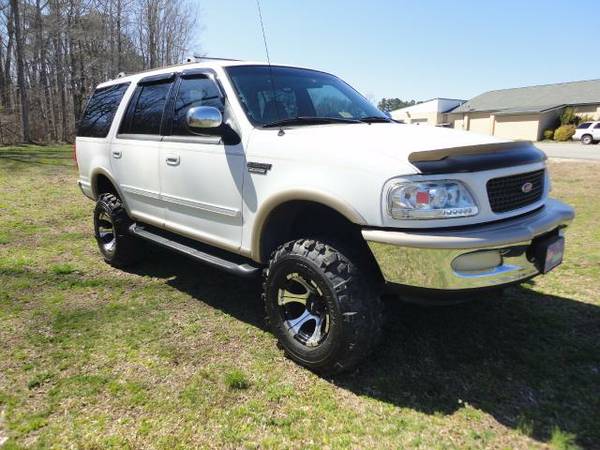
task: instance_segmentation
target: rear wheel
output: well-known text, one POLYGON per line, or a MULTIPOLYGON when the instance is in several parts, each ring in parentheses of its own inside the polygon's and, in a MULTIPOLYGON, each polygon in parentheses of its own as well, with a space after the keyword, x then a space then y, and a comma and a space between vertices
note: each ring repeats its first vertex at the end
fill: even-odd
POLYGON ((589 145, 593 143, 593 139, 592 135, 587 134, 583 136, 582 136, 581 140, 582 144, 587 145, 589 145))
POLYGON ((96 240, 99 248, 106 262, 114 266, 123 267, 133 264, 141 259, 143 252, 143 244, 137 239, 129 233, 129 226, 133 223, 123 207, 120 199, 113 194, 110 193, 100 194, 94 212, 94 231, 96 240))
POLYGON ((318 373, 331 374, 350 369, 369 353, 377 343, 381 334, 382 316, 382 303, 374 284, 369 280, 368 271, 358 256, 344 250, 339 246, 312 239, 301 239, 284 244, 275 251, 265 272, 264 295, 267 318, 275 335, 288 357, 302 365, 318 373))

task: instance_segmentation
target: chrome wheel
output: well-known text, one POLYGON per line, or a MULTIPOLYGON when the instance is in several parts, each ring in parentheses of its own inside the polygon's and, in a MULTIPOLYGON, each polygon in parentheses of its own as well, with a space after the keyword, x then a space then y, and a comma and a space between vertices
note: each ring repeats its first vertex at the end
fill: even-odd
POLYGON ((278 291, 277 297, 280 312, 284 322, 285 328, 290 336, 307 347, 315 347, 321 344, 328 336, 330 324, 330 314, 323 293, 314 280, 297 273, 292 273, 287 275, 282 287, 278 291))
POLYGON ((115 227, 113 222, 109 215, 105 212, 101 212, 98 217, 97 222, 97 233, 98 239, 104 251, 109 252, 109 253, 113 251, 116 245, 116 236, 115 227))

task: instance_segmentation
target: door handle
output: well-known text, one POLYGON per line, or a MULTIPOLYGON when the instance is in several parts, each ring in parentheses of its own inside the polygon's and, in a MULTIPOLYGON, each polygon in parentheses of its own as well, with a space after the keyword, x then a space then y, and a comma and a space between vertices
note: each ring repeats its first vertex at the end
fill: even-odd
POLYGON ((122 157, 122 152, 120 151, 113 150, 112 153, 113 158, 118 159, 122 157))
POLYGON ((166 157, 166 161, 167 165, 175 166, 179 165, 180 161, 180 157, 177 155, 167 155, 166 157))

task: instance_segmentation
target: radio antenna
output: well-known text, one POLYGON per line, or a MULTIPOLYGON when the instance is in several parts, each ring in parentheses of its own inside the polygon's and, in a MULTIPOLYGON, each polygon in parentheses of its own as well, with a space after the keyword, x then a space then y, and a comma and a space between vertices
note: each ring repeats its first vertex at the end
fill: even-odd
MULTIPOLYGON (((261 7, 260 0, 256 0, 263 40, 269 69, 269 76, 270 80, 273 99, 275 106, 276 113, 279 120, 282 118, 281 113, 279 109, 279 103, 276 98, 276 92, 272 68, 266 35, 265 30, 261 7)), ((284 132, 281 127, 278 135, 283 136, 284 132)))
POLYGON ((262 34, 265 49, 267 60, 270 68, 271 65, 269 51, 266 36, 263 18, 261 9, 260 0, 256 0, 257 7, 258 11, 262 34))

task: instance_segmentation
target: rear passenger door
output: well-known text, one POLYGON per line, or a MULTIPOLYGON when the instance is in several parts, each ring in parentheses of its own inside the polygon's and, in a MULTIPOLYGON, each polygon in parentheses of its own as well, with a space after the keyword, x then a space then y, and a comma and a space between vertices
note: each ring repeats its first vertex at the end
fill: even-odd
POLYGON ((119 184, 130 212, 134 218, 162 228, 165 220, 164 205, 160 199, 160 168, 159 164, 161 133, 163 126, 163 116, 175 78, 175 74, 168 73, 141 79, 129 102, 127 110, 120 125, 119 131, 111 146, 111 163, 113 172, 119 184))
POLYGON ((245 155, 239 139, 223 138, 224 133, 232 130, 227 125, 214 129, 207 129, 200 132, 192 132, 186 125, 186 113, 193 106, 213 106, 221 111, 225 122, 232 123, 233 119, 214 73, 209 70, 194 69, 183 72, 179 77, 169 114, 172 120, 161 145, 160 167, 162 184, 161 197, 166 207, 166 229, 229 250, 237 250, 241 242, 242 215, 241 211, 243 178, 245 169, 245 155))

